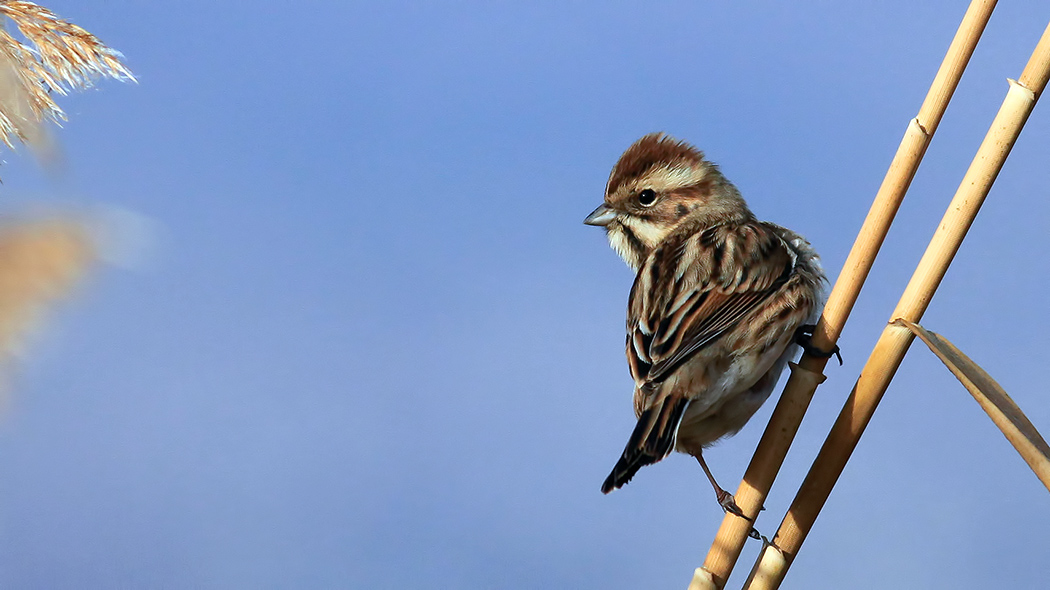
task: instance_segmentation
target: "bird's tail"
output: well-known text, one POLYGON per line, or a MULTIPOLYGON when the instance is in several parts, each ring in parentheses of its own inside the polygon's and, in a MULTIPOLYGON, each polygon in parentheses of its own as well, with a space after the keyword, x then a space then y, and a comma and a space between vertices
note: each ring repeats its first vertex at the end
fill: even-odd
POLYGON ((678 429, 689 400, 680 396, 670 395, 660 403, 655 404, 641 413, 636 426, 620 458, 600 489, 606 494, 621 487, 629 481, 641 467, 658 462, 670 454, 674 448, 678 429))

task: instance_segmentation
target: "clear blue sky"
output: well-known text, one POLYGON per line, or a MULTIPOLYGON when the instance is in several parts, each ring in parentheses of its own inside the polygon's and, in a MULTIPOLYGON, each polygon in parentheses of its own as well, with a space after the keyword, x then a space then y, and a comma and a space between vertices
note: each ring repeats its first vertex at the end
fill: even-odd
MULTIPOLYGON (((25 154, 4 152, 3 216, 37 204, 130 210, 155 226, 149 255, 136 269, 104 268, 50 318, 16 381, 15 399, 0 428, 0 584, 8 588, 684 588, 709 547, 722 517, 702 473, 690 457, 673 456, 607 497, 598 490, 633 425, 622 329, 631 273, 583 217, 600 202, 609 169, 625 147, 642 134, 660 129, 696 143, 737 183, 758 215, 808 235, 835 277, 910 117, 915 115, 967 2, 368 2, 46 1, 46 5, 123 51, 140 85, 110 83, 61 101, 72 119, 60 133, 69 167, 63 181, 48 180, 25 154)), ((928 351, 915 345, 790 573, 785 588, 953 589, 1038 586, 1046 582, 1047 492, 964 390, 928 351)), ((1050 104, 1039 104, 924 320, 986 366, 1044 432, 1050 431, 1046 381, 1050 104)), ((758 526, 772 535, 1007 90, 1006 77, 1017 77, 1050 17, 1045 0, 1000 3, 840 342, 847 365, 830 367, 758 526)), ((707 453, 713 469, 734 490, 771 410, 769 403, 744 432, 707 453)), ((739 587, 759 547, 749 542, 731 586, 739 587)))

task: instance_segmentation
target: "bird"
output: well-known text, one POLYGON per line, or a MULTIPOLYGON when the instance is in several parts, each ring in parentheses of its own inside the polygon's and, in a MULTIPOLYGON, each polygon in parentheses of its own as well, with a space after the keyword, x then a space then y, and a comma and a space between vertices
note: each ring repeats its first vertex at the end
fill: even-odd
POLYGON ((695 457, 706 474, 724 511, 746 518, 732 495, 717 483, 703 456, 704 449, 738 432, 767 399, 799 343, 809 353, 825 357, 839 352, 817 350, 807 340, 823 302, 826 279, 816 252, 802 236, 786 228, 756 218, 738 190, 698 148, 664 133, 651 133, 638 139, 624 152, 610 172, 603 203, 584 219, 587 225, 603 227, 611 246, 636 274, 627 302, 626 355, 634 386, 633 403, 637 423, 622 454, 600 489, 606 494, 628 483, 641 467, 659 462, 675 450, 695 457))

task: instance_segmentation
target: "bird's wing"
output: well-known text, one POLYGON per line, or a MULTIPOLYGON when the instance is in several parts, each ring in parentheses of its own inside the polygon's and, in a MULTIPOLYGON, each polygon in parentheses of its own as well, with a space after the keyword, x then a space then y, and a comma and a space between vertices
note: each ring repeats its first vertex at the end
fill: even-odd
POLYGON ((757 222, 714 226, 700 232, 672 236, 649 256, 638 273, 628 305, 627 352, 632 374, 639 385, 660 383, 697 352, 717 340, 774 293, 790 278, 795 262, 795 255, 779 236, 767 227, 757 222))
POLYGON ((604 493, 623 486, 643 466, 660 461, 674 450, 679 425, 689 403, 688 393, 659 385, 692 356, 729 331, 787 282, 794 268, 795 256, 781 238, 767 227, 756 222, 715 226, 699 232, 682 232, 672 236, 649 256, 640 269, 631 292, 628 309, 627 356, 641 396, 636 395, 638 422, 623 453, 601 488, 604 493))

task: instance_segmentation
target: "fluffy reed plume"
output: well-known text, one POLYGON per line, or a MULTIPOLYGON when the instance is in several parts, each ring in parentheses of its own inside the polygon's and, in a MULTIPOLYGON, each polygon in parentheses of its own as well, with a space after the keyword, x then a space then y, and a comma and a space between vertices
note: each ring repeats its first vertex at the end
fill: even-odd
POLYGON ((106 77, 134 81, 134 76, 121 62, 121 54, 105 45, 87 31, 60 18, 48 9, 27 1, 15 0, 0 0, 0 15, 10 18, 26 42, 20 41, 0 25, 0 139, 10 148, 14 148, 14 138, 31 145, 42 136, 40 125, 45 120, 60 122, 66 118, 61 108, 55 103, 52 92, 64 95, 73 90, 91 87, 96 79, 106 77))

